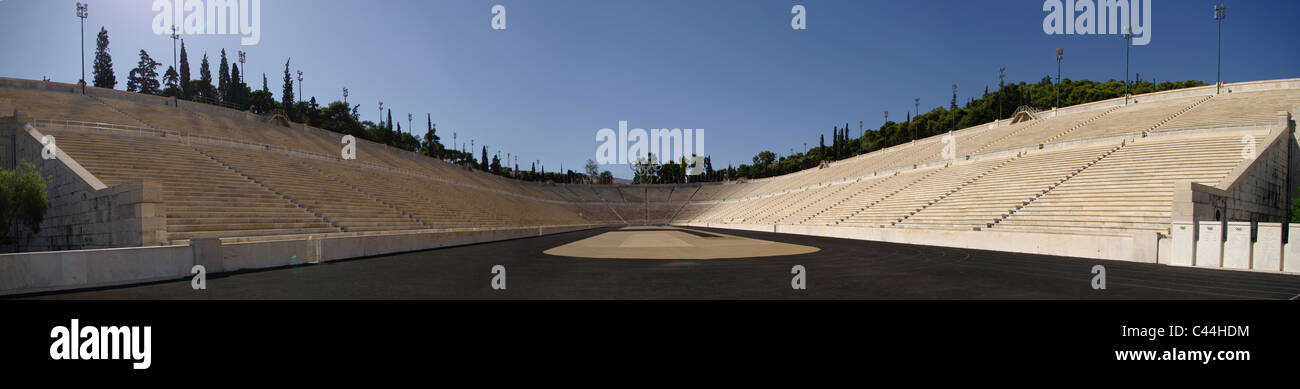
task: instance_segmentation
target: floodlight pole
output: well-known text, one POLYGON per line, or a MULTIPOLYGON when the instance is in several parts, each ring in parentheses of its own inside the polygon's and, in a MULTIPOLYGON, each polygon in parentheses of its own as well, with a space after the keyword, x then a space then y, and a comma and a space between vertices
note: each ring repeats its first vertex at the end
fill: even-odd
MULTIPOLYGON (((250 74, 246 66, 246 52, 238 51, 238 60, 242 69, 241 78, 241 84, 246 85, 247 74, 250 74)), ((241 92, 242 94, 242 87, 241 92)))
POLYGON ((1058 75, 1056 88, 1057 90, 1057 100, 1056 107, 1060 108, 1060 92, 1062 79, 1061 76, 1061 62, 1063 58, 1063 48, 1058 48, 1056 54, 1056 58, 1058 62, 1058 75))
POLYGON ((1214 18, 1217 22, 1218 26, 1218 52, 1216 62, 1216 94, 1220 94, 1222 90, 1221 71, 1222 38, 1222 20, 1226 18, 1226 5, 1221 4, 1214 7, 1214 18))
POLYGON ((379 112, 378 123, 383 126, 383 102, 379 100, 378 104, 379 112))
POLYGON ((305 101, 305 92, 302 87, 303 77, 303 73, 301 70, 297 70, 296 72, 297 78, 298 83, 299 81, 299 90, 298 88, 299 96, 299 101, 305 101))
POLYGON ((1131 46, 1131 42, 1133 35, 1131 31, 1131 26, 1126 28, 1123 38, 1125 39, 1125 104, 1127 105, 1129 101, 1131 93, 1129 79, 1129 54, 1131 46))
POLYGON ((408 126, 407 131, 412 134, 414 134, 412 124, 413 117, 412 114, 408 113, 408 126))
POLYGON ((85 85, 87 84, 85 76, 84 45, 84 22, 88 15, 88 4, 78 2, 76 5, 76 16, 80 19, 81 31, 81 78, 80 82, 82 87, 83 96, 85 93, 85 85))
POLYGON ((174 23, 171 27, 172 33, 170 36, 173 41, 173 69, 179 73, 178 65, 177 52, 177 40, 179 39, 178 28, 174 23))

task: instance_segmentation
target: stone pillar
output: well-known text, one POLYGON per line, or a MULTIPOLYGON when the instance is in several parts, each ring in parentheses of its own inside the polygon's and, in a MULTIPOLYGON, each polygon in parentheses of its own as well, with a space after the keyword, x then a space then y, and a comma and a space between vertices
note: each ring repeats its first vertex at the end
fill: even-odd
POLYGON ((1252 233, 1252 222, 1229 222, 1227 226, 1227 242, 1224 248, 1224 253, 1222 261, 1222 267, 1234 269, 1249 269, 1251 265, 1251 257, 1253 246, 1251 237, 1252 233))
POLYGON ((1266 223, 1262 222, 1257 225, 1258 230, 1257 235, 1257 241, 1254 246, 1253 255, 1252 269, 1268 271, 1280 271, 1282 262, 1282 223, 1266 223))
POLYGON ((1283 271, 1290 273, 1300 273, 1300 224, 1288 224, 1289 239, 1284 248, 1283 263, 1283 271))
POLYGON ((1174 221, 1171 230, 1172 238, 1172 254, 1170 264, 1178 266, 1193 266, 1195 262, 1195 257, 1197 244, 1196 237, 1196 224, 1192 221, 1174 221))
POLYGON ((1222 237, 1223 229, 1222 222, 1209 220, 1199 222, 1197 246, 1195 266, 1200 267, 1212 267, 1217 268, 1221 266, 1221 261, 1223 250, 1223 244, 1222 237))

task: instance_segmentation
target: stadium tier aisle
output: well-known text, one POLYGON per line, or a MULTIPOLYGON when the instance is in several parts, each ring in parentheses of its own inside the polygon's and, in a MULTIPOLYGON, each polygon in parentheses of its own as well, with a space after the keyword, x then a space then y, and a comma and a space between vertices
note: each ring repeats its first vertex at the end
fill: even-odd
POLYGON ((1033 199, 1086 168, 1117 148, 1117 142, 1085 147, 1034 151, 1014 160, 1006 166, 996 170, 906 219, 898 226, 912 228, 939 228, 968 229, 984 228, 1001 219, 1006 214, 1026 204, 1033 199))
POLYGON ((69 90, 44 90, 17 88, 0 87, 0 100, 11 100, 20 110, 35 119, 68 120, 138 126, 143 124, 103 104, 97 102, 96 98, 73 93, 69 90))
POLYGON ((214 146, 202 148, 206 154, 279 193, 294 199, 298 203, 349 232, 412 230, 431 228, 421 221, 319 172, 302 164, 300 160, 279 153, 214 146))
POLYGON ((1292 106, 1300 105, 1300 89, 1281 89, 1253 92, 1238 92, 1216 95, 1197 108, 1169 121, 1160 127, 1158 131, 1171 131, 1195 129, 1207 129, 1242 126, 1272 125, 1276 123, 1281 112, 1290 110, 1292 106))
POLYGON ((175 241, 201 237, 239 237, 340 232, 340 230, 283 197, 225 167, 191 148, 170 140, 139 137, 51 131, 57 138, 59 147, 108 186, 141 179, 156 180, 162 184, 167 220, 168 240, 175 241))
POLYGON ((865 208, 855 211, 841 223, 853 225, 889 227, 929 205, 960 189, 972 181, 1011 162, 1011 158, 992 158, 978 161, 955 163, 908 185, 906 189, 865 208))
MULTIPOLYGON (((1091 233, 1124 233, 1129 230, 1166 231, 1170 228, 1174 183, 1183 179, 1210 186, 1216 186, 1235 167, 1244 161, 1242 154, 1242 134, 1212 134, 1191 137, 1170 137, 1139 139, 1119 149, 993 226, 996 230, 1065 231, 1091 233)), ((1247 133, 1258 142, 1263 142, 1265 133, 1247 133)))

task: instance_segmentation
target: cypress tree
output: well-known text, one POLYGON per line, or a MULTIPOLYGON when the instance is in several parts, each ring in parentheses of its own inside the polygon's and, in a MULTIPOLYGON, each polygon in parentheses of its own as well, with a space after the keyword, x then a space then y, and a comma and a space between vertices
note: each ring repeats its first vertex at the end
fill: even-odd
POLYGON ((180 52, 179 67, 179 90, 181 98, 186 99, 192 99, 195 93, 192 89, 191 84, 191 72, 188 63, 188 57, 184 43, 182 41, 180 52))
POLYGON ((226 51, 223 48, 220 53, 220 61, 218 73, 218 98, 223 102, 230 102, 231 98, 231 83, 229 63, 228 63, 226 51))
POLYGON ((104 88, 114 88, 117 82, 112 67, 112 60, 109 51, 109 39, 108 34, 105 28, 101 27, 101 31, 98 33, 97 42, 97 47, 93 65, 93 86, 104 88))

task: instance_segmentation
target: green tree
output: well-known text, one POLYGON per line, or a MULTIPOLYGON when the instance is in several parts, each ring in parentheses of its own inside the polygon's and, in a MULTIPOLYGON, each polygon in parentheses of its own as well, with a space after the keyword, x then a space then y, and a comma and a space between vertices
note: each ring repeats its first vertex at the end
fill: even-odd
POLYGON ((179 83, 179 77, 174 67, 169 66, 163 77, 163 84, 166 88, 162 91, 162 95, 169 97, 178 96, 180 92, 179 83))
POLYGON ((231 63, 230 79, 228 87, 230 96, 227 102, 238 107, 244 107, 247 102, 244 101, 249 89, 242 79, 237 64, 231 63))
POLYGON ((31 162, 22 161, 16 169, 10 170, 0 170, 0 243, 9 244, 14 242, 10 229, 15 222, 36 234, 40 232, 40 225, 50 204, 46 194, 45 181, 31 162))
POLYGON ((223 48, 220 52, 220 61, 218 73, 218 99, 223 102, 230 103, 231 101, 231 81, 229 63, 228 63, 226 51, 223 48))
POLYGON ((191 83, 196 96, 214 100, 218 98, 216 89, 212 84, 213 81, 208 57, 205 53, 201 61, 200 68, 200 79, 191 83))
POLYGON ((281 99, 281 104, 290 118, 294 118, 291 109, 295 101, 295 97, 293 87, 293 81, 290 74, 290 70, 289 70, 291 58, 286 61, 283 78, 283 89, 281 99))
POLYGON ((444 147, 440 142, 440 138, 436 133, 436 126, 431 119, 431 115, 427 115, 427 130, 421 145, 421 149, 425 155, 434 158, 442 158, 444 153, 444 147))
POLYGON ((108 34, 105 28, 101 27, 101 31, 98 34, 96 51, 93 66, 93 86, 103 88, 113 89, 117 83, 113 69, 111 56, 109 52, 109 39, 108 34))
POLYGON ((129 74, 127 86, 127 91, 148 94, 160 94, 160 84, 157 79, 158 75, 156 70, 161 64, 151 58, 145 50, 140 50, 140 60, 137 66, 129 74))
POLYGON ((188 57, 184 43, 182 41, 180 52, 179 62, 180 62, 179 77, 180 97, 188 100, 193 99, 195 93, 191 87, 191 76, 192 76, 188 62, 188 57))

